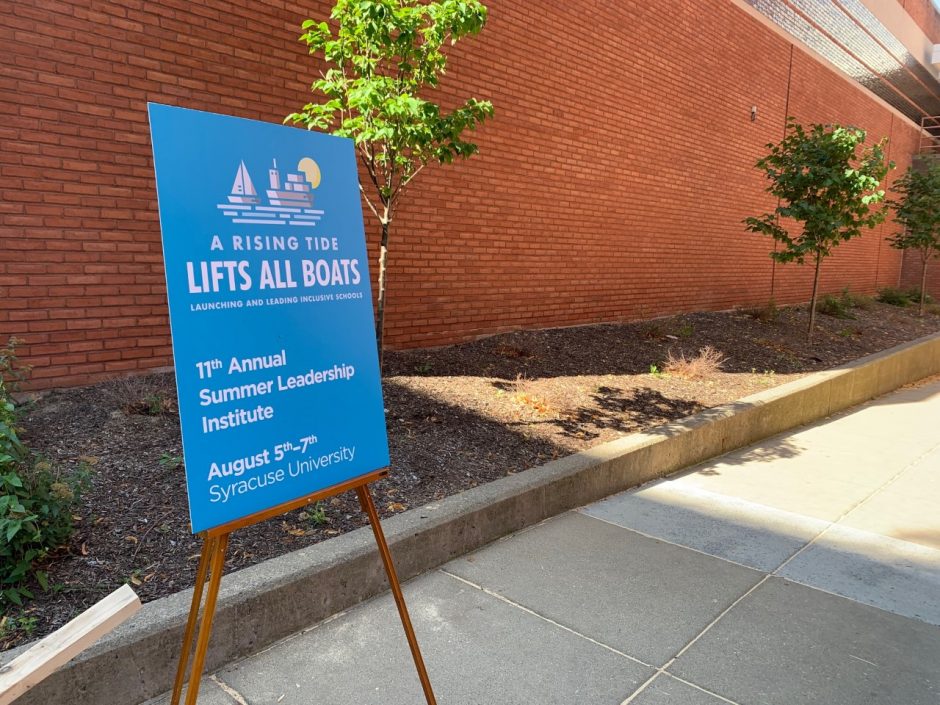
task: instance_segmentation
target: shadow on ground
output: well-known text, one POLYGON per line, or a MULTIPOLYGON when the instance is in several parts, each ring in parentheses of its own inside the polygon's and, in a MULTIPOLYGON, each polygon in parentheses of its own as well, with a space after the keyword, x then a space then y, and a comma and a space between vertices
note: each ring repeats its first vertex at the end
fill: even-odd
POLYGON ((644 387, 628 390, 603 386, 590 396, 596 405, 592 407, 579 407, 566 413, 560 418, 545 422, 556 426, 567 436, 584 440, 596 439, 602 430, 612 430, 625 434, 636 432, 653 424, 660 424, 686 417, 703 409, 702 405, 692 400, 666 397, 659 391, 644 387))

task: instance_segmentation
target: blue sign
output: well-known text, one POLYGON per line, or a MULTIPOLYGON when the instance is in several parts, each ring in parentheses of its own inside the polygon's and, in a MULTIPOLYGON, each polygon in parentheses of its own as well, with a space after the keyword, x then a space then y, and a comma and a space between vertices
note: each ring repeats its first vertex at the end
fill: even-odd
POLYGON ((350 140, 293 128, 150 103, 149 108, 192 531, 196 533, 386 467, 389 459, 354 145, 350 140))

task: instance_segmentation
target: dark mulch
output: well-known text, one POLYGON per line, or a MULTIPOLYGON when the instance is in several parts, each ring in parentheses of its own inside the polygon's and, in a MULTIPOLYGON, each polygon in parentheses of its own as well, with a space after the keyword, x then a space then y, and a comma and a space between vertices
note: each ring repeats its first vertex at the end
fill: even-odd
MULTIPOLYGON (((744 313, 696 313, 652 322, 510 333, 444 349, 387 353, 385 391, 392 459, 392 477, 373 486, 382 516, 388 516, 620 436, 746 396, 814 370, 824 369, 940 329, 940 316, 917 317, 910 311, 876 303, 870 310, 855 310, 855 321, 821 316, 814 345, 805 343, 806 311, 785 308, 776 322, 762 322, 744 313), (722 370, 695 380, 664 373, 670 352, 690 356, 709 345, 726 357, 722 370)), ((26 442, 65 469, 90 468, 90 485, 76 510, 76 530, 71 542, 46 566, 55 589, 38 595, 19 615, 35 621, 34 627, 0 635, 0 649, 46 634, 126 581, 147 601, 191 586, 201 545, 189 532, 183 469, 173 460, 181 451, 172 375, 154 375, 50 393, 35 403, 24 420, 26 442)), ((365 525, 354 496, 341 496, 323 504, 324 516, 297 512, 233 534, 226 568, 232 571, 365 525)))

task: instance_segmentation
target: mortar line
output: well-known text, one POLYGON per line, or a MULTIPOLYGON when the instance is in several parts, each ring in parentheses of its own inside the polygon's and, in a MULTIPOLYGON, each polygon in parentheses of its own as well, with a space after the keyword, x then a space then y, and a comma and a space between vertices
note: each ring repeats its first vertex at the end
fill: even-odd
POLYGON ((440 568, 439 572, 520 610, 580 638, 603 648, 615 654, 648 668, 657 669, 653 665, 631 656, 611 646, 579 632, 572 628, 558 622, 485 587, 440 568))
POLYGON ((239 705, 249 705, 248 701, 234 688, 221 679, 217 674, 213 674, 208 677, 212 681, 227 695, 239 705))

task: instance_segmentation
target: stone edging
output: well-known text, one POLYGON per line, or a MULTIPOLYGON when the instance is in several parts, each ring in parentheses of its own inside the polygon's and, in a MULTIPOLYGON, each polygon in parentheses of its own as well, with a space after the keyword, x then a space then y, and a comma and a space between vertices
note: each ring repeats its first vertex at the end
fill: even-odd
MULTIPOLYGON (((411 578, 506 535, 550 517, 803 424, 814 421, 940 372, 940 333, 829 370, 823 371, 642 433, 631 435, 397 515, 383 523, 402 580, 411 578)), ((364 528, 227 575, 223 582, 207 662, 209 671, 259 650, 276 641, 388 589, 369 528, 364 528)), ((188 590, 146 604, 138 615, 17 701, 17 705, 72 703, 131 705, 167 691, 171 686, 192 590, 188 590)), ((0 662, 9 661, 22 647, 0 655, 0 662)))

